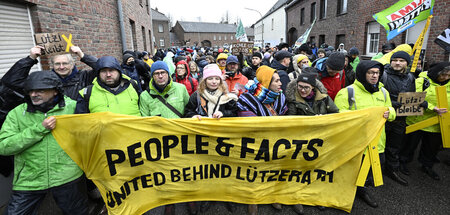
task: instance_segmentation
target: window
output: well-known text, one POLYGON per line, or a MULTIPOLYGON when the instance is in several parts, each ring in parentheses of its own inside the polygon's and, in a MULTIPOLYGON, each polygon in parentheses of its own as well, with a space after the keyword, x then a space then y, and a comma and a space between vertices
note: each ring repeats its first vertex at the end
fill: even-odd
POLYGON ((227 36, 225 34, 224 38, 225 42, 227 40, 227 36))
POLYGON ((135 23, 134 21, 130 19, 131 36, 132 38, 131 42, 131 46, 132 46, 134 50, 138 50, 137 45, 136 30, 135 23))
POLYGON ((158 24, 158 32, 163 33, 164 31, 164 26, 162 24, 158 24))
POLYGON ((165 46, 164 41, 164 39, 160 39, 160 47, 164 47, 165 46))
POLYGON ((319 35, 319 45, 317 46, 321 47, 319 46, 325 43, 325 35, 319 35))
POLYGON ((233 40, 233 36, 230 36, 230 40, 233 40))
MULTIPOLYGON (((336 35, 336 41, 335 46, 337 50, 339 48, 339 44, 343 43, 345 45, 345 34, 339 34, 341 35, 336 35)), ((343 47, 345 48, 345 46, 343 47)))
POLYGON ((142 29, 143 44, 144 45, 143 50, 147 50, 147 46, 146 35, 145 27, 143 25, 141 29, 142 29))
POLYGON ((216 40, 216 36, 215 34, 213 39, 216 40))
POLYGON ((320 11, 319 18, 322 19, 326 18, 326 12, 327 4, 327 0, 320 0, 320 11))
POLYGON ((341 14, 347 13, 347 0, 338 0, 337 3, 338 3, 337 6, 337 13, 338 15, 341 14))
POLYGON ((303 25, 304 23, 305 8, 301 8, 300 17, 300 25, 303 25))
POLYGON ((376 22, 370 22, 369 24, 368 22, 367 32, 367 36, 366 55, 370 56, 374 56, 378 51, 379 42, 380 32, 380 25, 376 22))
POLYGON ((222 39, 220 34, 219 37, 219 41, 223 40, 222 39))
POLYGON ((274 18, 272 18, 271 23, 271 30, 274 30, 274 18))
POLYGON ((311 24, 315 19, 316 15, 316 4, 315 2, 311 4, 311 8, 310 19, 311 24))

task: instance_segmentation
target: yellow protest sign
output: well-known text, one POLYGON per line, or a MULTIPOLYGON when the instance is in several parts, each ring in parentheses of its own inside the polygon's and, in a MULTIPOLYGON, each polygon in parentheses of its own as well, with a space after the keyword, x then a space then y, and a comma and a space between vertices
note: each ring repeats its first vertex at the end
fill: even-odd
POLYGON ((99 189, 110 214, 141 214, 156 206, 189 201, 229 201, 250 204, 266 204, 270 203, 318 205, 337 208, 350 212, 352 207, 356 191, 356 182, 361 164, 362 155, 370 142, 377 142, 385 121, 383 117, 384 106, 356 111, 319 116, 290 116, 208 119, 166 119, 158 117, 137 117, 107 113, 57 116, 57 127, 52 132, 57 141, 73 160, 78 164, 99 189))
POLYGON ((73 46, 72 41, 72 34, 70 34, 59 32, 55 32, 57 33, 38 33, 34 35, 35 37, 36 44, 41 46, 44 47, 41 54, 44 55, 52 55, 63 54, 70 51, 70 47, 73 46), (68 38, 64 35, 69 35, 69 38, 68 38))

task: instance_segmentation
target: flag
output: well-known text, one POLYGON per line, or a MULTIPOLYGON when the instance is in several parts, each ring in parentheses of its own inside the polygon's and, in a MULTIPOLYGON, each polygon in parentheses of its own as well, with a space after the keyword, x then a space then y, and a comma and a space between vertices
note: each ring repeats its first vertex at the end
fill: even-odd
POLYGON ((239 20, 239 24, 236 30, 236 34, 235 36, 238 41, 243 42, 248 42, 248 39, 246 34, 245 29, 243 25, 241 20, 239 20))
POLYGON ((309 28, 305 31, 305 33, 298 38, 295 43, 295 47, 298 47, 302 45, 302 44, 307 42, 308 38, 313 26, 314 26, 316 19, 316 17, 313 22, 309 28))
POLYGON ((429 16, 433 14, 433 8, 435 0, 400 0, 390 7, 374 15, 373 14, 373 18, 385 28, 387 33, 387 40, 389 40, 411 27, 412 27, 419 22, 426 20, 429 16))
POLYGON ((448 53, 450 53, 450 28, 448 28, 443 32, 436 38, 434 42, 436 43, 444 49, 448 53))

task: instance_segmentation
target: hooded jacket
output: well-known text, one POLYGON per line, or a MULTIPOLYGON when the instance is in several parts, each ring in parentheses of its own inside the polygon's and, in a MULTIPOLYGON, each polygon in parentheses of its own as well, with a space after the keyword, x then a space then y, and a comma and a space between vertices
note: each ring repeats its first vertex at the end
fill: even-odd
POLYGON ((401 105, 398 101, 397 103, 399 93, 404 92, 415 92, 415 79, 413 74, 408 71, 405 71, 405 73, 402 73, 394 71, 392 67, 390 65, 386 65, 383 75, 384 76, 380 76, 381 82, 382 82, 384 86, 389 92, 393 107, 397 110, 401 105))
POLYGON ((283 91, 287 91, 286 90, 288 83, 289 85, 290 79, 286 71, 287 71, 287 67, 283 65, 278 61, 275 59, 274 58, 270 66, 271 68, 276 69, 281 81, 282 85, 281 87, 283 91))
POLYGON ((133 65, 129 65, 128 66, 127 61, 130 57, 134 57, 130 54, 125 54, 123 57, 123 61, 121 66, 123 73, 123 74, 136 81, 140 89, 141 87, 141 80, 135 65, 136 61, 135 61, 133 65))
MULTIPOLYGON (((415 79, 415 88, 416 92, 426 92, 426 96, 424 100, 428 102, 428 107, 424 110, 424 114, 421 116, 408 116, 406 119, 406 124, 411 125, 424 120, 428 119, 432 117, 437 116, 437 113, 433 110, 437 105, 437 97, 436 86, 445 86, 447 93, 447 101, 450 108, 450 81, 449 81, 443 85, 441 85, 436 82, 437 72, 427 71, 429 72, 423 72, 419 74, 419 78, 415 79)), ((421 130, 429 132, 437 133, 441 132, 439 123, 422 129, 421 130)))
POLYGON ((76 102, 66 97, 45 114, 39 111, 32 112, 28 112, 30 104, 24 103, 10 111, 2 127, 0 134, 0 155, 14 155, 14 171, 13 190, 21 190, 26 191, 43 190, 58 186, 72 181, 80 177, 83 173, 76 163, 66 154, 56 141, 51 132, 42 126, 42 122, 46 117, 60 115, 73 114, 75 109, 76 102))
POLYGON ((183 78, 179 76, 178 75, 176 71, 175 72, 175 77, 174 81, 178 83, 183 84, 186 88, 188 92, 189 95, 191 95, 197 90, 198 86, 198 81, 194 78, 191 77, 189 65, 184 60, 180 60, 176 65, 177 66, 181 64, 185 65, 186 71, 186 73, 184 77, 183 78))
POLYGON ((287 90, 286 96, 288 103, 288 111, 287 115, 316 115, 321 114, 338 113, 339 110, 332 100, 327 94, 323 94, 315 87, 315 95, 313 105, 312 107, 306 102, 304 98, 302 98, 298 92, 296 84, 291 84, 287 87, 296 89, 287 90))
MULTIPOLYGON (((387 107, 389 111, 388 121, 393 121, 396 116, 395 110, 392 106, 388 90, 385 91, 386 95, 386 99, 381 89, 383 85, 381 82, 377 86, 378 90, 371 92, 368 91, 365 86, 367 82, 365 75, 368 69, 374 65, 380 63, 373 61, 361 61, 357 69, 356 74, 357 80, 351 85, 354 89, 355 104, 356 105, 352 105, 351 110, 355 110, 355 106, 360 110, 372 107, 387 107)), ((341 112, 350 111, 348 97, 348 87, 347 87, 340 90, 336 96, 334 102, 341 112)), ((378 152, 383 154, 385 147, 385 143, 386 137, 385 132, 383 126, 383 130, 380 139, 378 143, 378 152)))
POLYGON ((326 62, 328 58, 323 58, 316 62, 316 69, 320 70, 319 71, 319 74, 320 80, 327 90, 329 96, 334 100, 336 95, 345 85, 345 73, 341 71, 341 72, 337 73, 333 76, 329 76, 326 66, 326 62))

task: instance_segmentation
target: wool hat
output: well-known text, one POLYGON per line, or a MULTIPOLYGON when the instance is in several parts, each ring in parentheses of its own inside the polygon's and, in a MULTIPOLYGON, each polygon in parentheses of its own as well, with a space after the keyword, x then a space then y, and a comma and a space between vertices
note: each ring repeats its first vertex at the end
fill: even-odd
POLYGON ((203 70, 203 80, 205 80, 210 77, 216 76, 221 77, 222 73, 222 72, 218 66, 217 64, 209 64, 205 66, 203 70))
POLYGON ((264 59, 269 59, 271 56, 272 55, 268 52, 267 52, 265 53, 264 54, 264 59))
POLYGON ((269 89, 270 84, 274 73, 275 73, 276 70, 268 66, 264 65, 258 68, 256 72, 256 77, 259 83, 260 81, 261 85, 268 89, 269 89))
POLYGON ((353 55, 359 55, 359 51, 356 47, 352 47, 352 49, 351 47, 348 53, 348 54, 353 55))
POLYGON ((392 54, 390 61, 393 62, 391 61, 395 58, 401 58, 407 61, 408 66, 409 65, 411 60, 411 57, 407 52, 403 51, 397 51, 399 52, 394 52, 396 53, 392 54))
POLYGON ((161 61, 157 61, 153 63, 151 67, 151 76, 153 76, 153 73, 157 70, 162 69, 169 73, 169 68, 166 63, 167 62, 161 61))
POLYGON ((297 59, 297 63, 296 61, 297 64, 303 60, 303 59, 308 58, 308 56, 301 54, 300 53, 298 58, 297 59))
POLYGON ((261 59, 263 59, 263 55, 259 52, 254 52, 252 56, 253 57, 257 57, 261 59))
POLYGON ((231 64, 229 63, 234 63, 239 64, 238 58, 236 56, 232 55, 228 56, 228 57, 226 61, 226 65, 231 64))
POLYGON ((340 70, 344 69, 345 61, 345 55, 342 53, 338 52, 334 52, 332 53, 331 53, 326 61, 326 65, 331 68, 329 69, 336 70, 340 70))
POLYGON ((278 61, 280 61, 285 58, 289 58, 293 56, 293 54, 287 51, 283 50, 282 51, 278 51, 275 55, 275 59, 278 61))
POLYGON ((284 48, 289 48, 289 44, 287 43, 281 43, 278 45, 278 49, 280 50, 284 48))
POLYGON ((316 87, 316 79, 314 75, 310 74, 303 74, 303 73, 299 75, 297 79, 297 83, 300 82, 308 83, 309 84, 314 87, 316 87))
POLYGON ((319 49, 318 49, 317 53, 321 53, 326 54, 326 53, 325 49, 321 48, 319 49))

